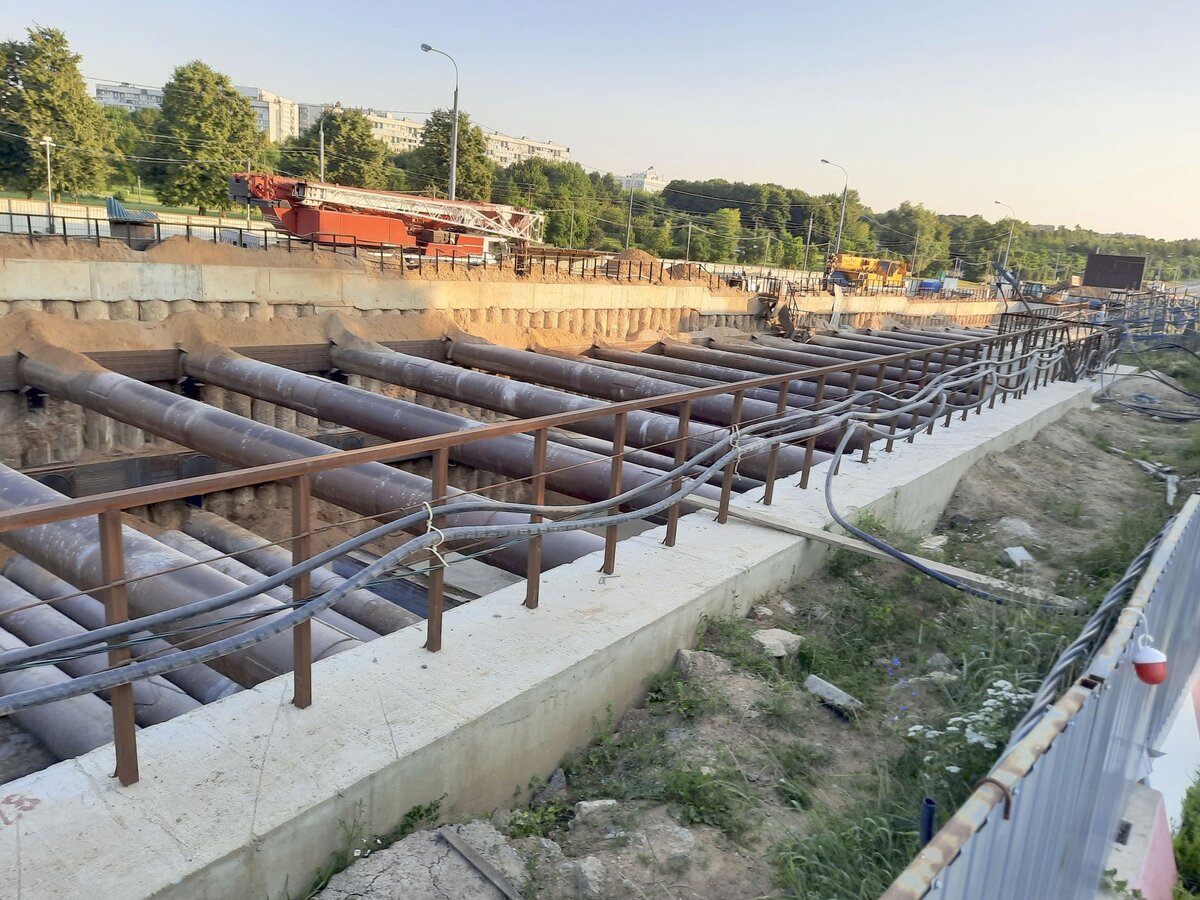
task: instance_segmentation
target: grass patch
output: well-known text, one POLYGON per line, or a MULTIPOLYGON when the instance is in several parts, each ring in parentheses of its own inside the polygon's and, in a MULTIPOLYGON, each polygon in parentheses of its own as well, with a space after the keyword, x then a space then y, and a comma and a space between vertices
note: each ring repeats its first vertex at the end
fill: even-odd
POLYGON ((653 677, 649 683, 646 698, 647 707, 656 715, 677 715, 684 719, 693 719, 703 714, 713 712, 723 708, 727 705, 726 701, 711 687, 682 679, 678 671, 672 668, 653 677))
POLYGON ((818 770, 826 766, 831 758, 830 754, 821 748, 799 741, 795 741, 784 745, 773 751, 772 755, 782 775, 776 785, 776 791, 785 802, 800 809, 809 810, 813 804, 812 790, 817 782, 818 770))

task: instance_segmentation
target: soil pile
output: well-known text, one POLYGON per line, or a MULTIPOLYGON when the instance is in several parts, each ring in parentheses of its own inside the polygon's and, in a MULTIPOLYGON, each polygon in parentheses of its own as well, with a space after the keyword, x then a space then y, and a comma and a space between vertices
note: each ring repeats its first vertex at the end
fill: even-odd
POLYGON ((291 251, 283 247, 271 247, 266 250, 245 248, 230 244, 195 238, 190 241, 184 236, 174 236, 132 258, 152 262, 194 265, 271 266, 327 269, 365 270, 363 261, 346 254, 332 252, 303 245, 294 245, 291 251))
POLYGON ((43 235, 31 237, 16 235, 0 235, 0 258, 62 260, 105 261, 136 261, 142 258, 140 254, 132 250, 122 241, 104 238, 98 243, 74 237, 65 242, 61 237, 43 235))

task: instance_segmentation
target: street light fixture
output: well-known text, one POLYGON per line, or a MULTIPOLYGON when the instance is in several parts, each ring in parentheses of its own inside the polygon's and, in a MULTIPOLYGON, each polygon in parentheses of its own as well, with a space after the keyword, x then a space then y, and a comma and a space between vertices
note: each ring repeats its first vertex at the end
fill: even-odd
POLYGON ((1006 270, 1008 267, 1009 258, 1013 237, 1013 233, 1015 225, 1015 212, 1011 206, 996 199, 993 204, 1003 206, 1009 210, 1010 214, 1010 227, 1007 244, 1002 265, 1006 270))
POLYGON ((838 227, 835 242, 834 255, 836 256, 840 251, 843 232, 847 198, 848 186, 848 174, 843 167, 826 159, 822 158, 820 162, 840 169, 843 173, 845 177, 844 186, 841 199, 841 207, 838 227))
POLYGON ((54 227, 52 203, 53 201, 51 163, 51 148, 57 146, 49 135, 44 135, 39 144, 45 147, 46 159, 46 185, 47 195, 46 204, 48 223, 48 233, 54 233, 54 227))
POLYGON ((448 196, 450 200, 456 200, 458 135, 459 127, 459 73, 456 61, 447 53, 437 49, 424 42, 421 46, 422 51, 436 53, 449 59, 454 67, 455 79, 453 102, 450 157, 449 187, 448 196))

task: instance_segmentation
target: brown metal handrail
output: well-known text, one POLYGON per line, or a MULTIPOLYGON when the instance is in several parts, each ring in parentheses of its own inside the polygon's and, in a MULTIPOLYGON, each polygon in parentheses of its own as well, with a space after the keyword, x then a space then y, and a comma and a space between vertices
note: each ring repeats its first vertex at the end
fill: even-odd
MULTIPOLYGON (((849 372, 851 395, 864 369, 878 368, 873 385, 868 374, 859 386, 880 386, 885 365, 904 365, 898 392, 924 384, 933 374, 949 367, 991 358, 1003 361, 1034 350, 1076 342, 1071 323, 1054 323, 1021 331, 943 344, 900 353, 610 404, 601 407, 491 424, 479 428, 288 461, 0 512, 0 533, 91 515, 100 516, 100 550, 105 583, 94 590, 104 598, 107 624, 118 624, 129 618, 124 587, 124 545, 119 517, 124 510, 211 493, 283 481, 291 485, 293 562, 303 562, 311 553, 311 478, 320 472, 365 463, 432 455, 431 519, 447 497, 450 449, 464 444, 520 433, 532 433, 536 442, 530 472, 532 503, 542 503, 545 492, 547 430, 599 418, 614 418, 611 497, 620 493, 625 424, 629 413, 678 406, 679 422, 675 445, 676 464, 684 460, 693 401, 731 393, 734 398, 731 426, 746 425, 741 413, 746 390, 777 386, 779 398, 775 416, 786 415, 788 388, 793 381, 816 381, 816 395, 810 410, 819 410, 829 376, 849 372)), ((139 780, 134 710, 125 690, 113 691, 114 736, 118 778, 124 785, 139 780)), ((311 624, 307 619, 293 627, 294 705, 303 708, 312 703, 311 624)), ((435 651, 441 649, 444 575, 439 565, 430 581, 425 649, 435 651)), ((541 538, 528 540, 525 606, 538 607, 541 567, 541 538)), ((727 522, 736 459, 725 467, 717 521, 727 522)), ((612 574, 616 563, 617 527, 608 527, 605 534, 603 571, 612 574)), ((771 448, 763 503, 770 504, 774 488, 778 448, 771 448)), ((804 443, 806 454, 799 485, 807 487, 816 445, 815 435, 804 443)), ((674 546, 680 510, 677 502, 668 511, 665 545, 674 546)), ((1062 375, 1066 369, 1060 365, 1022 388, 1023 393, 1062 375)), ((308 576, 302 574, 293 581, 294 597, 309 596, 308 576)), ((127 661, 127 652, 113 650, 109 660, 114 667, 127 661)), ((871 438, 863 443, 861 459, 867 461, 871 438)), ((944 426, 949 426, 955 412, 945 414, 944 426)), ((1090 335, 1085 342, 1098 341, 1103 335, 1090 335)), ((886 450, 891 451, 894 440, 886 439, 886 450)), ((928 434, 937 424, 930 419, 928 434)))

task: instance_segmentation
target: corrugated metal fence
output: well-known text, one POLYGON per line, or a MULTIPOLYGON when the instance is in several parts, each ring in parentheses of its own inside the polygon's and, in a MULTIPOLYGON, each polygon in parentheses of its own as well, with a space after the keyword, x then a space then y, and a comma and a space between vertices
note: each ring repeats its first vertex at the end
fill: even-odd
POLYGON ((938 900, 1033 900, 1040 898, 1095 898, 1131 787, 1150 765, 1149 750, 1159 746, 1179 704, 1185 699, 1200 651, 1200 495, 1193 495, 1175 520, 1114 627, 1084 675, 1078 679, 1028 735, 1005 752, 988 777, 889 888, 884 900, 931 898, 938 900), (1148 630, 1169 659, 1167 681, 1152 687, 1137 679, 1131 660, 1138 638, 1148 630))

